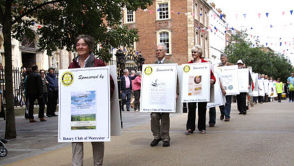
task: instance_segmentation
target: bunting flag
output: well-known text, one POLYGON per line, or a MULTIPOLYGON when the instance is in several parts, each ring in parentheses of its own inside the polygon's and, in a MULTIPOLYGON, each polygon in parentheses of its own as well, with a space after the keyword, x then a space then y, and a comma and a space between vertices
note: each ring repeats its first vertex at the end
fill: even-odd
POLYGON ((223 14, 220 14, 220 19, 224 18, 223 17, 223 14))
POLYGON ((290 10, 290 14, 292 15, 293 14, 293 10, 290 10))
POLYGON ((283 11, 282 13, 283 17, 285 15, 285 11, 283 11))
POLYGON ((243 14, 245 20, 246 17, 246 14, 243 14))
POLYGON ((266 17, 270 16, 269 15, 268 11, 266 14, 266 17))
POLYGON ((258 17, 260 18, 261 17, 261 13, 258 13, 258 17))

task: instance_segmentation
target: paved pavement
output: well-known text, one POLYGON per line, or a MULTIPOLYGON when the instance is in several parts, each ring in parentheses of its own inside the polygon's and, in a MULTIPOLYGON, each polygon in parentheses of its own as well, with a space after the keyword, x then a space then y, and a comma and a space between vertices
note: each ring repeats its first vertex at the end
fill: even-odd
MULTIPOLYGON (((258 104, 250 110, 246 116, 242 115, 238 115, 235 104, 233 104, 232 118, 230 122, 217 121, 216 127, 212 128, 207 128, 207 134, 202 134, 196 133, 189 136, 184 135, 184 132, 187 114, 181 114, 173 115, 171 119, 171 147, 165 148, 160 145, 152 148, 148 145, 152 139, 150 129, 149 114, 134 112, 125 112, 123 113, 125 127, 120 137, 112 137, 112 141, 106 145, 104 165, 107 166, 200 166, 246 166, 250 165, 255 166, 294 166, 294 127, 293 123, 294 115, 293 103, 289 103, 283 100, 283 103, 272 103, 258 104)), ((71 165, 71 148, 70 144, 61 144, 57 143, 57 117, 49 118, 47 122, 41 122, 30 124, 18 116, 17 121, 18 138, 7 143, 9 154, 7 157, 0 159, 0 166, 5 164, 13 166, 33 165, 52 166, 67 166, 71 165)), ((84 165, 92 165, 92 151, 90 143, 85 143, 84 165)), ((4 133, 3 121, 0 121, 0 132, 4 133)))

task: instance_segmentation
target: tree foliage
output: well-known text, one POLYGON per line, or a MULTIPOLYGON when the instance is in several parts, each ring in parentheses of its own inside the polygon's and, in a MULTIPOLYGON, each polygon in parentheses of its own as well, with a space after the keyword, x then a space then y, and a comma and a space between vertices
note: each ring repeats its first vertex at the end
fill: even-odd
POLYGON ((132 11, 140 8, 144 9, 153 2, 151 0, 0 0, 0 23, 2 26, 2 30, 4 41, 5 70, 6 106, 6 127, 5 138, 16 138, 14 110, 13 103, 12 65, 11 38, 13 37, 20 41, 26 38, 37 39, 39 50, 46 50, 49 55, 58 49, 74 50, 75 38, 80 34, 87 34, 93 36, 95 40, 101 47, 95 50, 97 55, 105 61, 109 61, 111 57, 110 52, 111 48, 115 48, 121 46, 128 46, 132 45, 134 41, 138 41, 137 29, 130 29, 121 25, 122 15, 122 9, 125 7, 132 11), (37 29, 35 25, 40 25, 37 29))
POLYGON ((109 51, 112 48, 116 48, 120 46, 128 46, 132 45, 134 41, 138 41, 137 30, 135 29, 129 29, 121 24, 122 16, 122 8, 126 7, 133 10, 140 8, 144 9, 151 4, 152 0, 71 0, 56 0, 56 2, 52 1, 41 1, 31 0, 27 1, 23 0, 24 1, 18 1, 13 8, 15 14, 14 21, 21 20, 20 23, 13 25, 13 31, 14 37, 20 40, 26 35, 34 37, 30 34, 37 34, 39 37, 39 46, 40 50, 46 50, 49 55, 57 49, 61 49, 65 48, 68 50, 74 50, 75 38, 80 34, 88 34, 92 36, 100 46, 99 51, 95 50, 97 55, 105 61, 109 61, 111 57, 109 51), (35 33, 30 32, 34 24, 40 24, 44 26, 35 30, 35 33), (36 7, 46 3, 51 3, 36 9, 36 7), (26 13, 28 13, 20 20, 19 17, 21 16, 26 13), (30 10, 34 10, 34 12, 29 12, 30 10))
POLYGON ((232 44, 228 45, 225 50, 225 52, 228 56, 229 61, 233 63, 236 63, 240 58, 247 66, 251 66, 253 70, 253 72, 264 74, 274 77, 275 79, 280 78, 285 82, 287 78, 293 70, 293 68, 289 60, 287 59, 282 55, 276 53, 270 50, 265 51, 260 47, 252 47, 252 43, 250 41, 246 40, 247 34, 243 32, 240 33, 235 35, 232 35, 232 44))

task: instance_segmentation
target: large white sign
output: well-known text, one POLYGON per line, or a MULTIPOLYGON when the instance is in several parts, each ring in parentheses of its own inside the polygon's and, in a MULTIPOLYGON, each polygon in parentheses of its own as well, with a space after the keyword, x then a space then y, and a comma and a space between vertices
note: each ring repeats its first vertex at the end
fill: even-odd
POLYGON ((214 98, 215 100, 213 102, 207 103, 207 108, 208 108, 224 105, 226 101, 226 99, 222 92, 220 85, 220 81, 219 74, 221 72, 219 72, 217 67, 214 67, 214 75, 216 79, 216 81, 214 85, 214 98))
POLYGON ((258 93, 259 89, 258 84, 258 73, 252 73, 252 79, 254 86, 254 88, 252 92, 252 96, 256 97, 259 96, 258 93))
POLYGON ((97 142, 110 141, 110 135, 111 131, 110 122, 110 72, 109 67, 97 67, 93 68, 86 68, 72 69, 60 70, 59 85, 59 110, 58 133, 58 142, 97 142))
POLYGON ((140 108, 140 112, 176 112, 176 102, 177 70, 177 64, 145 64, 142 69, 143 73, 142 77, 141 86, 140 108))
POLYGON ((220 72, 221 72, 220 76, 223 87, 225 89, 226 93, 226 95, 236 95, 240 93, 239 91, 238 78, 238 66, 236 65, 232 66, 227 66, 219 67, 220 72))
POLYGON ((239 90, 240 92, 244 92, 248 93, 249 91, 249 69, 247 68, 243 68, 245 69, 238 69, 238 78, 239 90))
POLYGON ((209 102, 210 100, 210 64, 208 63, 193 63, 189 64, 183 64, 182 67, 183 72, 182 79, 183 83, 182 84, 182 102, 209 102))

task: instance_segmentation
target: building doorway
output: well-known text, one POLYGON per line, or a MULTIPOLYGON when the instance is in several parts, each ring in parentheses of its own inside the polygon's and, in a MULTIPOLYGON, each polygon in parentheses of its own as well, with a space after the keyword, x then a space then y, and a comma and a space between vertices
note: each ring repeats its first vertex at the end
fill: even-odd
POLYGON ((36 64, 36 54, 34 53, 30 53, 22 52, 22 61, 23 67, 29 68, 30 67, 31 67, 36 64))

